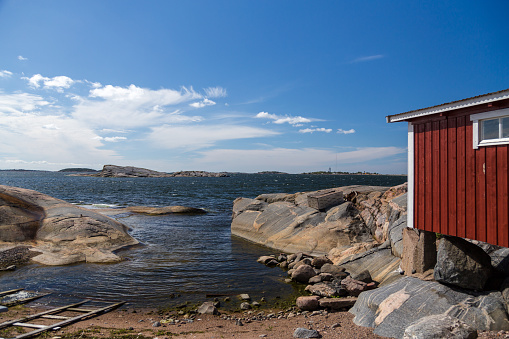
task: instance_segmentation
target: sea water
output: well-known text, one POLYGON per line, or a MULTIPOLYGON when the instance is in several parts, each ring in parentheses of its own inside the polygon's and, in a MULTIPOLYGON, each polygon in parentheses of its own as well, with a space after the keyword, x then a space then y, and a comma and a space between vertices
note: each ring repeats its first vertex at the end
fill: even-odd
POLYGON ((284 282, 287 273, 278 268, 269 268, 257 263, 256 259, 261 255, 278 254, 276 250, 253 244, 231 235, 230 228, 233 201, 238 197, 254 198, 262 193, 295 193, 356 184, 384 186, 393 186, 407 181, 403 176, 345 175, 238 174, 232 174, 227 178, 109 178, 69 176, 59 172, 40 172, 0 171, 0 184, 31 189, 89 208, 99 207, 158 206, 180 205, 206 209, 208 213, 203 215, 180 215, 150 216, 131 214, 118 215, 117 219, 131 228, 130 234, 142 244, 116 253, 125 260, 114 264, 99 264, 83 263, 57 267, 34 264, 25 265, 12 272, 0 272, 0 290, 19 288, 42 292, 53 292, 52 296, 39 301, 50 300, 62 303, 84 298, 91 298, 103 300, 124 300, 136 306, 159 307, 178 305, 187 302, 198 303, 206 300, 207 295, 235 295, 248 292, 256 301, 263 297, 270 301, 294 293, 296 286, 284 282))

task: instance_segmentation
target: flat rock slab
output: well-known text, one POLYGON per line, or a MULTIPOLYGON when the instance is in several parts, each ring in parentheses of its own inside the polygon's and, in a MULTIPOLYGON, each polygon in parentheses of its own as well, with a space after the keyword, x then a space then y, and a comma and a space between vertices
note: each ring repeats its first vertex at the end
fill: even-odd
POLYGON ((327 308, 334 310, 339 310, 352 307, 356 303, 357 299, 356 297, 347 297, 345 298, 323 298, 319 300, 320 307, 327 308))
POLYGON ((404 277, 396 281, 374 290, 361 293, 358 300, 350 312, 355 315, 354 323, 358 325, 375 328, 374 333, 385 337, 403 338, 405 329, 417 321, 428 316, 442 314, 456 318, 468 324, 479 331, 497 330, 509 330, 509 320, 505 308, 505 302, 500 292, 482 293, 477 293, 464 290, 454 289, 436 282, 423 281, 410 277, 404 277))

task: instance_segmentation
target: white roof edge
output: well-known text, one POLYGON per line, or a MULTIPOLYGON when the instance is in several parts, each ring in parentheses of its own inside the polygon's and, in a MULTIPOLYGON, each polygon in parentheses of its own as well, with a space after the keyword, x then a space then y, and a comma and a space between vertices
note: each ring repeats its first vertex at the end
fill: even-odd
POLYGON ((469 107, 507 99, 509 99, 509 89, 497 92, 466 99, 445 104, 422 109, 407 112, 394 115, 390 115, 386 117, 388 123, 403 121, 419 117, 436 114, 457 109, 469 107))

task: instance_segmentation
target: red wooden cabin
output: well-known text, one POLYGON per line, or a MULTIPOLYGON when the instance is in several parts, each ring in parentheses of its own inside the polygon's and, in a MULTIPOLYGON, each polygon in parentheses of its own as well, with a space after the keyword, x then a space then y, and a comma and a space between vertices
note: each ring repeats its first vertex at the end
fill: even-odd
POLYGON ((408 121, 408 226, 423 230, 487 242, 499 246, 509 247, 509 173, 508 169, 509 149, 509 89, 462 100, 394 115, 387 116, 387 122, 408 121))

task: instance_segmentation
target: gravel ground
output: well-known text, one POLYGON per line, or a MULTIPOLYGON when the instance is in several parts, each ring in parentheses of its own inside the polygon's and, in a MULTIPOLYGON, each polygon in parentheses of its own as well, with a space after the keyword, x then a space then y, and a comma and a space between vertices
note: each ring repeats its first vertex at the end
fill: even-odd
POLYGON ((29 251, 30 247, 26 246, 20 246, 16 247, 0 250, 0 269, 2 269, 12 265, 16 265, 18 266, 27 263, 30 259, 38 254, 37 252, 29 251))
MULTIPOLYGON (((100 316, 76 323, 40 337, 57 339, 72 338, 133 338, 141 339, 150 338, 167 339, 176 337, 181 338, 241 338, 245 339, 258 338, 293 338, 293 334, 296 328, 314 329, 319 331, 323 338, 382 338, 372 333, 372 329, 356 326, 352 321, 353 315, 347 312, 325 313, 314 315, 308 313, 287 317, 288 313, 274 310, 255 311, 240 313, 226 313, 219 315, 196 315, 192 321, 189 317, 167 314, 161 315, 155 310, 118 309, 100 316), (262 320, 250 320, 254 318, 262 320)), ((16 307, 0 315, 0 323, 10 319, 16 319, 28 313, 36 313, 42 311, 37 309, 22 307, 16 307)))

